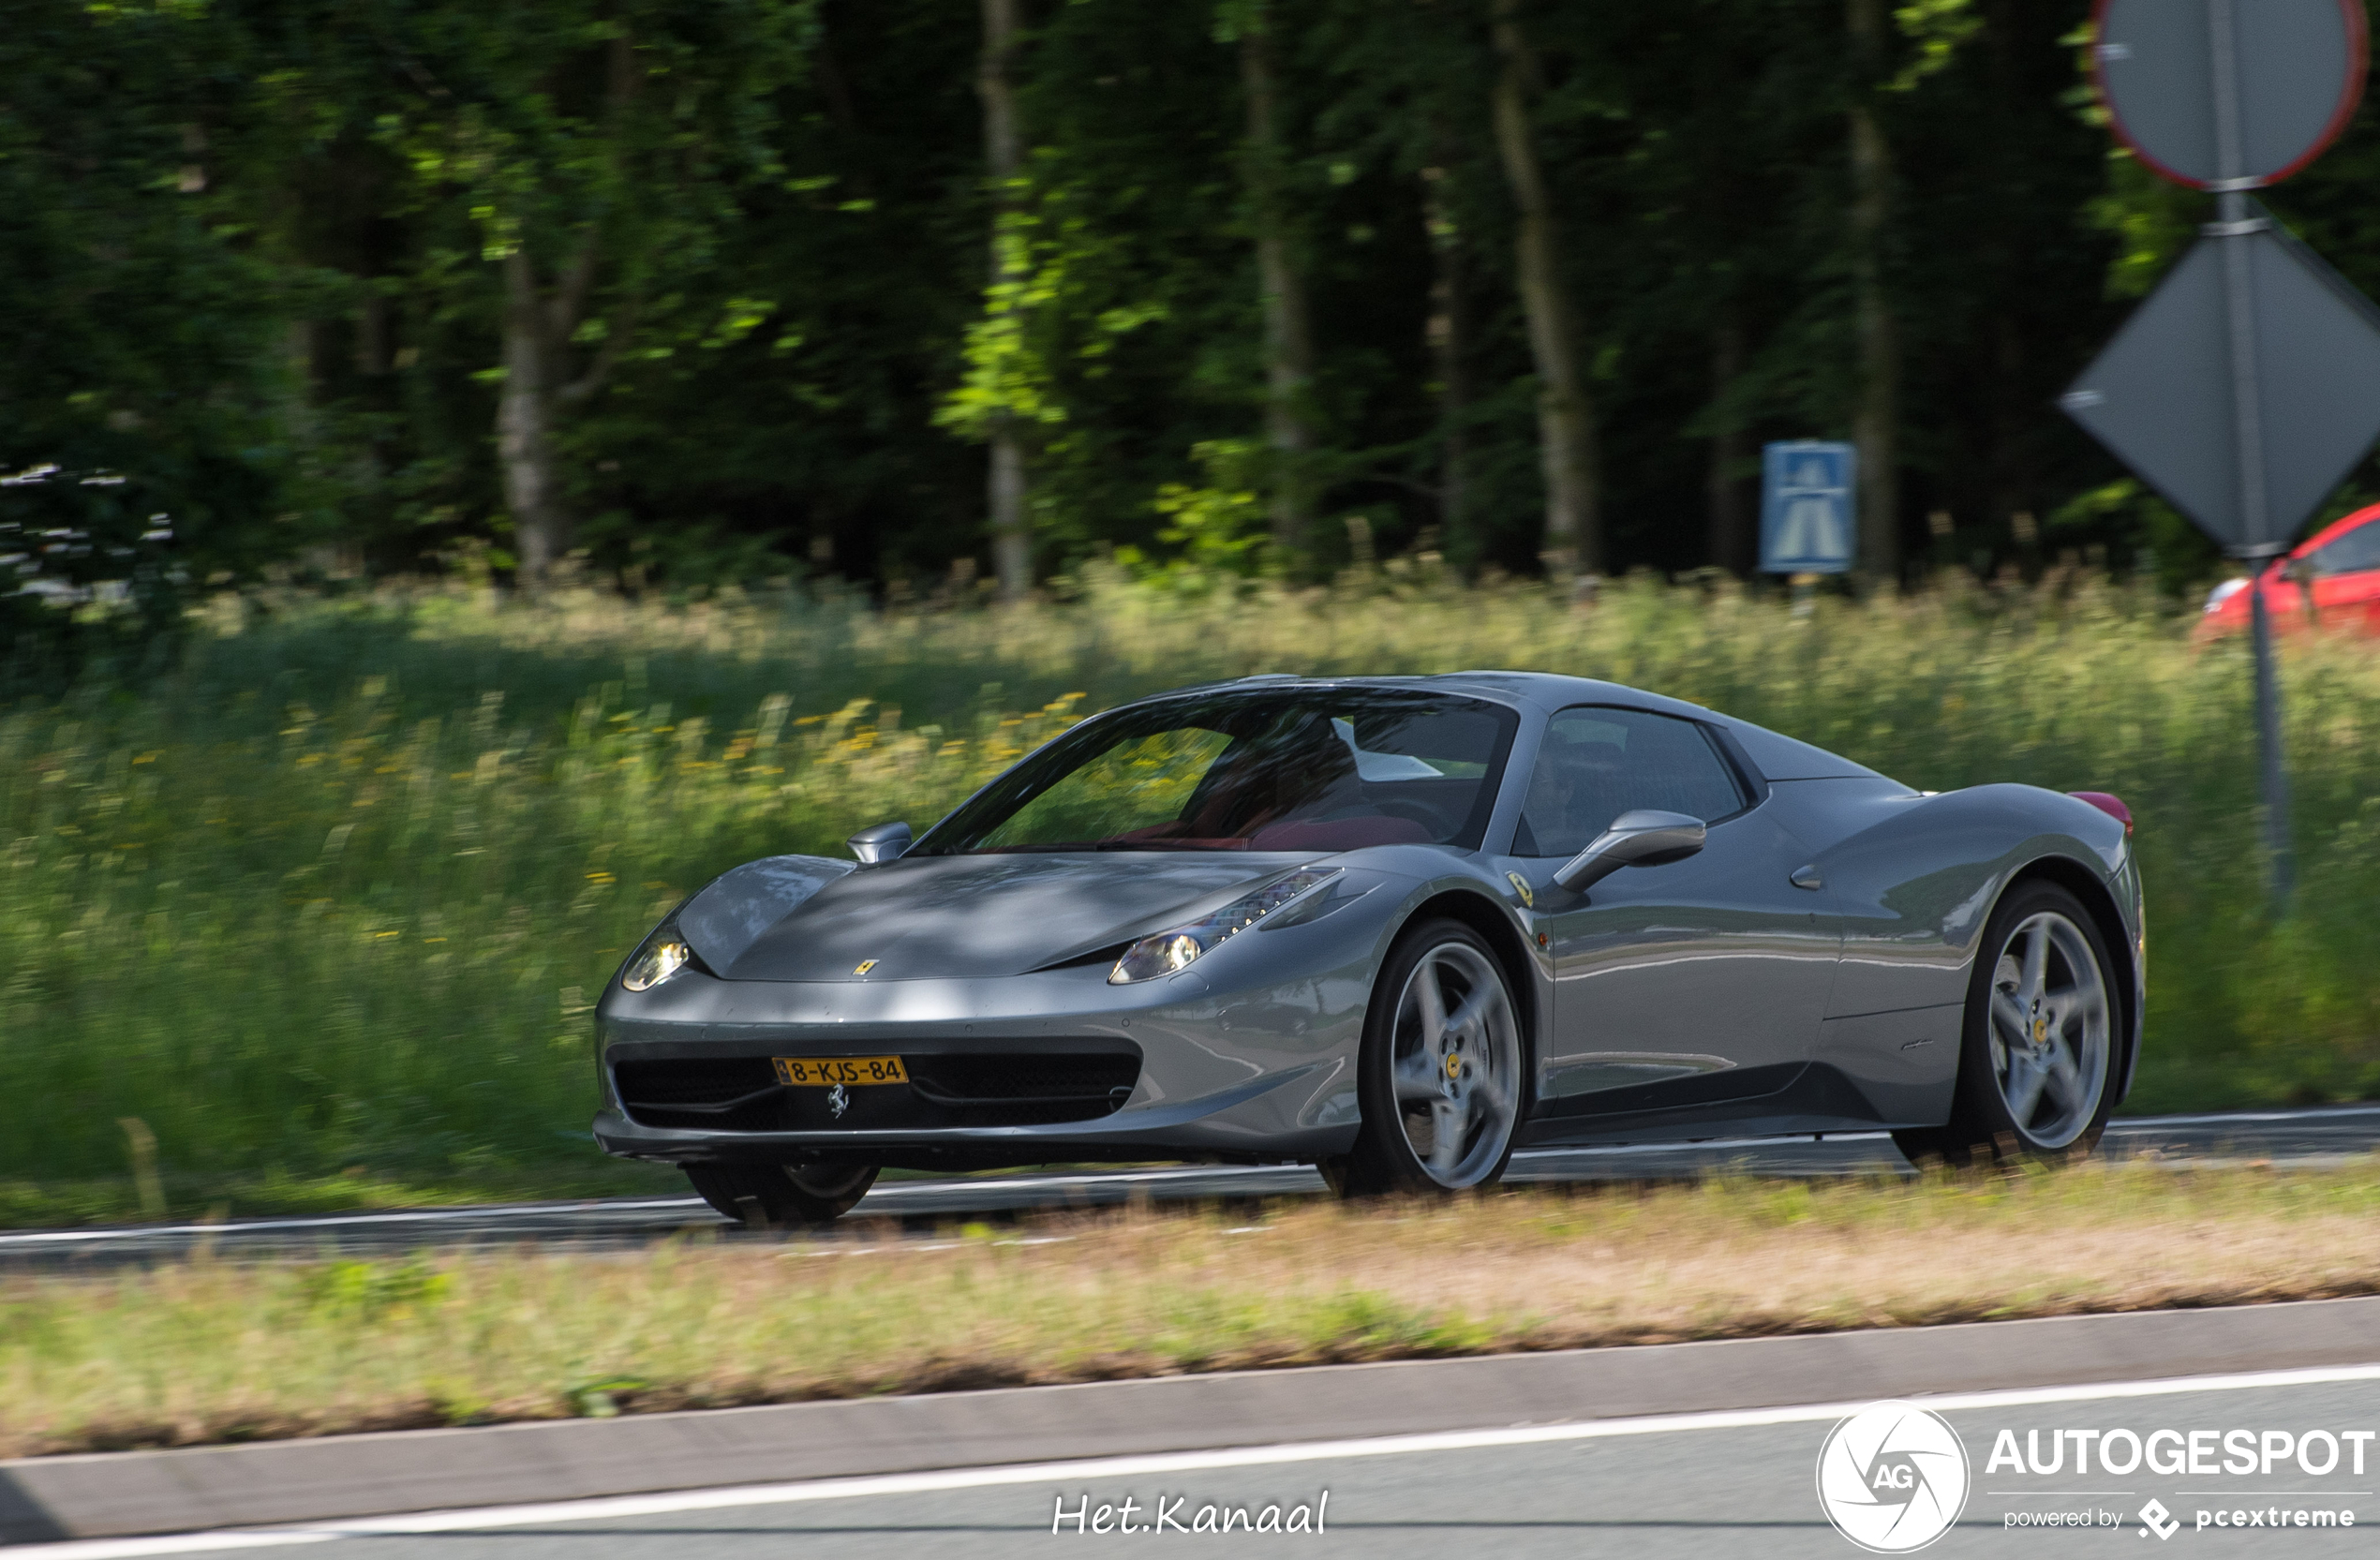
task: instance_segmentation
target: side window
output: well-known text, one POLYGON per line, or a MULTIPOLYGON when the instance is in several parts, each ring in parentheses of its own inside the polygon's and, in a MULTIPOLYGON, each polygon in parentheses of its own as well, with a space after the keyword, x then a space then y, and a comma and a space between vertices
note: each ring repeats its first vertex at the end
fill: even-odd
POLYGON ((2317 574, 2329 575, 2380 569, 2380 520, 2352 529, 2315 551, 2312 557, 2317 574))
POLYGON ((1737 779, 1698 722, 1646 712, 1584 706, 1556 713, 1550 721, 1532 778, 1513 848, 1516 855, 1569 856, 1580 851, 1620 814, 1639 808, 1686 813, 1708 822, 1738 811, 1748 801, 1737 779))

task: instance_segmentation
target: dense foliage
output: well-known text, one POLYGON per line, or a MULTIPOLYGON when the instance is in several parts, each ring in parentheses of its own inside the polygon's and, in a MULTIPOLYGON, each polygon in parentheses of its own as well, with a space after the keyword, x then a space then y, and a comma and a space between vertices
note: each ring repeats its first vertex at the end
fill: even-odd
MULTIPOLYGON (((1012 451, 1042 576, 1108 548, 1136 568, 1323 570, 1369 553, 1436 551, 1461 569, 1534 570, 1548 541, 1549 474, 1570 473, 1606 569, 1748 566, 1749 487, 1763 438, 1843 436, 1878 407, 1894 442, 1899 567, 2038 565, 2068 547, 2151 548, 2173 581, 2211 556, 2052 409, 2053 398, 2187 238, 2201 206, 2112 152, 2086 86, 2084 0, 1689 0, 1630 7, 1511 0, 24 0, 0 45, 0 232, 14 304, 0 322, 0 465, 131 473, 154 491, 186 580, 293 560, 319 573, 588 564, 635 588, 815 571, 897 587, 991 571, 986 445, 1012 451), (987 107, 1015 128, 1009 176, 988 179, 987 107), (1546 199, 1534 227, 1515 158, 1528 159, 1546 199)), ((2380 237, 2367 193, 2380 148, 2368 105, 2342 144, 2272 202, 2355 281, 2380 287, 2380 237)))
POLYGON ((588 1188, 621 1183, 588 1143, 590 1003, 627 950, 681 897, 736 862, 786 851, 839 855, 854 829, 900 817, 921 828, 1027 749, 1095 708, 1171 685, 1261 671, 1427 672, 1516 663, 1658 687, 1829 747, 1925 789, 2008 780, 2118 791, 2136 811, 2151 933, 2149 1040, 2130 1109, 2195 1108, 2380 1096, 2380 671, 2363 644, 2293 638, 2284 646, 2301 878, 2294 917, 2272 921, 2261 890, 2243 646, 2190 647, 2136 587, 2081 583, 1821 603, 1809 617, 1726 587, 1621 587, 1581 614, 1535 585, 1480 589, 1398 558, 1328 593, 1270 587, 1196 598, 1093 569, 1074 603, 982 611, 882 612, 806 591, 724 598, 683 610, 582 591, 491 611, 483 592, 380 589, 331 602, 219 597, 180 663, 140 690, 87 680, 72 698, 0 716, 0 1217, 57 1217, 84 1184, 93 1212, 130 1206, 126 1120, 154 1135, 165 1194, 177 1207, 588 1188))

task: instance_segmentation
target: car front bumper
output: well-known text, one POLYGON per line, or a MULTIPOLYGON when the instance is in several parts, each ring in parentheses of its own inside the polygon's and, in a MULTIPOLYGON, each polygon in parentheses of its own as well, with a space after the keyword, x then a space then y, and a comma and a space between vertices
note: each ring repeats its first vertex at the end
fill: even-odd
POLYGON ((1197 970, 1137 986, 1108 986, 1104 964, 994 979, 808 983, 725 982, 693 971, 642 995, 612 988, 596 1017, 603 1102, 592 1130, 607 1153, 666 1162, 865 1163, 915 1168, 966 1168, 1069 1161, 1208 1158, 1245 1161, 1311 1160, 1346 1151, 1359 1126, 1355 1067, 1368 988, 1369 939, 1356 938, 1332 973, 1266 979, 1268 959, 1229 959, 1243 978, 1226 988, 1197 970), (777 1085, 769 1059, 901 1055, 912 1082, 853 1087, 830 1106, 826 1089, 777 1085), (1049 1103, 1034 1077, 1091 1077, 1067 1102, 1049 1103))

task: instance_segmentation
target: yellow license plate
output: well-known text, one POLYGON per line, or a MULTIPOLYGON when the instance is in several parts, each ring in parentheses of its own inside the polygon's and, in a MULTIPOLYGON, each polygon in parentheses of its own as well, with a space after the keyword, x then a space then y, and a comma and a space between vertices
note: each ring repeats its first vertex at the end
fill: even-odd
POLYGON ((900 1084, 909 1082, 900 1056, 829 1058, 772 1058, 775 1071, 781 1085, 811 1086, 900 1084))

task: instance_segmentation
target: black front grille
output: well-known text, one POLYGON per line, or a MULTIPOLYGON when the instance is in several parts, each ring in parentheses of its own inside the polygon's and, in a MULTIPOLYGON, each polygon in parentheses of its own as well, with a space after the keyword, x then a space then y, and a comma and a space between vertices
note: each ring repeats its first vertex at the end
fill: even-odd
POLYGON ((622 1062, 616 1070, 620 1087, 639 1102, 659 1105, 719 1105, 777 1084, 771 1061, 764 1057, 653 1062, 622 1062))
POLYGON ((783 1131, 781 1092, 769 1057, 620 1062, 615 1064, 615 1082, 624 1107, 633 1120, 650 1126, 736 1131, 783 1131))
POLYGON ((1099 1118, 1119 1109, 1137 1083, 1140 1062, 1137 1052, 982 1053, 904 1055, 910 1084, 849 1086, 841 1116, 833 1114, 826 1088, 781 1086, 769 1056, 623 1061, 614 1063, 615 1083, 623 1107, 632 1120, 648 1126, 726 1132, 898 1130, 1056 1123, 1099 1118))
POLYGON ((1119 1087, 1128 1092, 1139 1075, 1139 1058, 1129 1054, 961 1054, 921 1056, 904 1059, 909 1074, 922 1092, 976 1102, 1044 1100, 1101 1100, 1119 1087))

